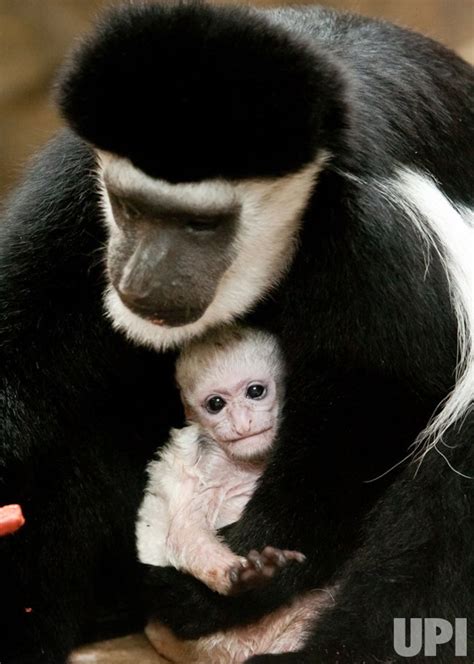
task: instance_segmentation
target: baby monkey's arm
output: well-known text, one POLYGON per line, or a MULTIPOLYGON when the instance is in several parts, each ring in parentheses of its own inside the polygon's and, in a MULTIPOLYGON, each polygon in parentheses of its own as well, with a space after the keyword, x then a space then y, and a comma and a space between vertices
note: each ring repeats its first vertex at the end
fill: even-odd
POLYGON ((234 583, 230 577, 230 572, 246 564, 246 559, 235 554, 216 535, 210 517, 215 496, 212 486, 206 487, 198 468, 199 460, 199 442, 200 430, 198 426, 192 425, 183 429, 173 430, 169 441, 158 460, 153 461, 148 468, 148 481, 144 498, 138 516, 136 531, 138 556, 142 563, 157 566, 172 566, 201 580, 211 589, 223 594, 230 593, 234 583))
POLYGON ((160 459, 151 463, 148 470, 149 477, 145 497, 140 510, 137 526, 137 546, 141 562, 159 566, 172 566, 199 579, 211 589, 223 594, 236 594, 266 583, 281 569, 293 560, 300 562, 304 561, 304 556, 297 552, 266 547, 262 552, 252 551, 245 557, 238 556, 226 545, 218 539, 212 517, 218 499, 216 495, 218 488, 206 484, 197 464, 206 464, 205 451, 199 456, 196 452, 199 448, 199 427, 189 426, 184 429, 172 431, 171 438, 160 459))

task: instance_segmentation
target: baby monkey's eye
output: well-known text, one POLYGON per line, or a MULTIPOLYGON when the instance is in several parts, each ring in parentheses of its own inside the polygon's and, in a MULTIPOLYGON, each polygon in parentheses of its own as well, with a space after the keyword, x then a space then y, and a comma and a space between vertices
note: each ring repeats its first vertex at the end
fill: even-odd
POLYGON ((247 388, 246 395, 247 398, 256 400, 261 399, 266 395, 266 388, 264 385, 255 383, 251 385, 247 388))
POLYGON ((226 401, 222 397, 218 396, 212 396, 206 401, 205 406, 208 412, 212 414, 215 414, 221 411, 226 405, 226 401))

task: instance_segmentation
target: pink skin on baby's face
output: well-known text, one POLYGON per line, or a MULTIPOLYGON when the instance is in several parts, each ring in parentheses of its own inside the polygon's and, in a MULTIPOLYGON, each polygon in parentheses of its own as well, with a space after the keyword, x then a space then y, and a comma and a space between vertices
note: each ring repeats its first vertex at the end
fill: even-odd
POLYGON ((279 406, 278 402, 277 387, 273 378, 264 366, 251 368, 243 366, 226 375, 222 372, 215 376, 209 376, 201 383, 193 396, 192 405, 187 404, 187 412, 190 419, 198 422, 225 451, 230 456, 243 460, 261 457, 270 447, 276 434, 279 406))

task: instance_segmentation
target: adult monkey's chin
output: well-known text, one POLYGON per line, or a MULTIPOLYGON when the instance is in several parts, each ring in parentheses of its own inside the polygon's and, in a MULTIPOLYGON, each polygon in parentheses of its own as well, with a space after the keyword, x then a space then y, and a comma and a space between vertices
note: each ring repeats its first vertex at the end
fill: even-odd
POLYGON ((180 346, 191 338, 201 335, 206 330, 220 322, 230 322, 233 317, 229 314, 214 318, 213 312, 207 309, 201 317, 192 322, 173 326, 165 322, 148 320, 131 311, 122 301, 114 287, 110 284, 105 291, 104 302, 106 314, 111 321, 114 328, 125 334, 130 340, 139 344, 159 350, 165 350, 180 346))

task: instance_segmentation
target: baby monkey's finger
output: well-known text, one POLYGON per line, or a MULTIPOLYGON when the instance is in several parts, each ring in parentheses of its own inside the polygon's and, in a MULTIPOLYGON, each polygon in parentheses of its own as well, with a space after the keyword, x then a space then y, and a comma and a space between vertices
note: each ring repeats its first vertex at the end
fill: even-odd
POLYGON ((287 564, 287 560, 284 551, 270 546, 266 546, 263 550, 261 554, 262 559, 266 565, 275 565, 280 568, 282 568, 287 564))
POLYGON ((261 586, 265 580, 265 576, 261 571, 253 567, 244 567, 236 565, 229 570, 229 577, 230 585, 229 594, 232 595, 238 594, 247 590, 261 586))
POLYGON ((302 563, 306 560, 305 556, 301 552, 289 550, 283 550, 275 548, 276 547, 266 546, 262 552, 261 557, 265 565, 277 566, 280 569, 286 566, 289 562, 294 561, 302 563))
POLYGON ((286 550, 283 551, 285 557, 288 561, 295 560, 296 562, 303 563, 306 561, 306 556, 302 553, 298 551, 286 550))
POLYGON ((259 552, 255 550, 251 550, 246 558, 249 562, 249 567, 252 567, 259 572, 263 571, 264 564, 264 560, 262 556, 259 552))

